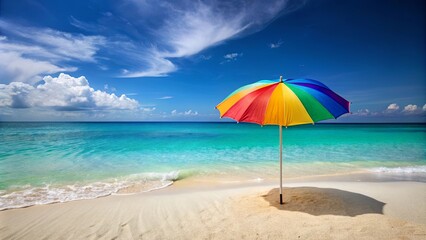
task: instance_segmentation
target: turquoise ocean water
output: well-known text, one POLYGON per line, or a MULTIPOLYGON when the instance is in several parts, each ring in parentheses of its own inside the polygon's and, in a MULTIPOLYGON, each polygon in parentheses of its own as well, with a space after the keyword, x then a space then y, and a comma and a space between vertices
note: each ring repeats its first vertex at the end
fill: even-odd
MULTIPOLYGON (((179 178, 206 177, 229 179, 237 176, 242 179, 254 180, 278 178, 278 126, 261 127, 253 124, 219 123, 0 123, 0 209, 14 208, 32 205, 92 198, 108 195, 137 184, 142 191, 146 191, 167 186, 179 178)), ((284 148, 284 177, 294 177, 363 171, 375 173, 390 173, 407 180, 426 181, 426 124, 317 124, 292 127, 283 130, 284 148)))

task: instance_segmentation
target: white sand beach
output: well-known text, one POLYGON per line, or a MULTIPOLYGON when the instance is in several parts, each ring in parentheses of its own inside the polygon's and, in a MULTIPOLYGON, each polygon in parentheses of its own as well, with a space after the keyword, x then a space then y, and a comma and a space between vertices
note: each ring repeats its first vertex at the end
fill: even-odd
POLYGON ((426 239, 426 183, 412 182, 385 182, 301 181, 284 184, 284 205, 279 206, 277 185, 270 183, 232 184, 210 184, 206 187, 199 183, 184 180, 164 189, 150 192, 127 195, 116 195, 95 199, 28 207, 28 208, 6 210, 0 212, 0 236, 4 239, 426 239))

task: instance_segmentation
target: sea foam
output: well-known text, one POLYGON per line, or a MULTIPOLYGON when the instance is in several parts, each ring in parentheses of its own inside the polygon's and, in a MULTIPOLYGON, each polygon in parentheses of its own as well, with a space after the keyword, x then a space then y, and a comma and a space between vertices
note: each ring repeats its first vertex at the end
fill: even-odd
POLYGON ((140 192, 151 191, 169 186, 179 178, 179 171, 171 171, 173 172, 161 173, 148 173, 134 174, 119 178, 120 179, 111 179, 83 184, 80 183, 64 185, 64 186, 47 184, 35 187, 27 185, 5 191, 0 191, 0 210, 26 207, 36 205, 55 203, 59 203, 77 200, 90 199, 111 195, 116 193, 123 189, 130 188, 135 185, 139 187, 133 188, 140 192))
POLYGON ((418 173, 426 173, 426 166, 424 165, 420 165, 422 166, 416 166, 398 167, 381 167, 373 168, 369 169, 369 171, 377 173, 399 173, 403 174, 418 173))

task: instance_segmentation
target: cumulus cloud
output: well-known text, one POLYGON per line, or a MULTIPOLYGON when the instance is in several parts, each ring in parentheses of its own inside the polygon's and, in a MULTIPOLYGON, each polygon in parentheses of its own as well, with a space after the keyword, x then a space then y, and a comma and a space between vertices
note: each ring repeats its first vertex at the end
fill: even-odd
POLYGON ((100 48, 100 46, 105 44, 105 38, 101 36, 87 36, 80 34, 72 34, 47 28, 42 28, 26 27, 17 25, 0 19, 0 29, 14 38, 2 38, 0 42, 0 82, 5 83, 17 81, 31 83, 33 83, 41 79, 41 75, 57 73, 58 72, 69 72, 76 71, 77 68, 66 64, 74 61, 95 62, 95 55, 100 48))
POLYGON ((410 114, 410 113, 414 113, 418 111, 419 110, 417 105, 413 104, 409 104, 405 106, 402 112, 410 114))
POLYGON ((401 108, 398 104, 394 103, 393 103, 389 105, 388 106, 382 113, 385 115, 395 116, 400 115, 416 115, 421 114, 426 111, 426 104, 421 109, 418 105, 414 104, 409 104, 405 106, 401 109, 401 108))
POLYGON ((13 82, 7 85, 3 84, 0 84, 0 107, 21 108, 26 108, 31 107, 31 103, 29 102, 30 94, 34 89, 34 87, 25 83, 19 82, 13 82))
POLYGON ((76 78, 66 74, 61 73, 58 77, 46 76, 43 78, 43 82, 35 86, 26 83, 18 82, 13 82, 9 84, 0 84, 0 107, 18 108, 45 107, 54 109, 60 111, 97 110, 108 110, 113 109, 117 110, 132 109, 138 108, 139 104, 136 100, 129 98, 125 95, 118 96, 114 94, 110 94, 103 91, 93 89, 89 84, 88 80, 83 76, 76 78))
POLYGON ((426 104, 421 108, 414 104, 409 104, 401 108, 397 103, 393 103, 388 105, 385 109, 381 110, 370 109, 364 108, 356 110, 353 110, 352 114, 344 115, 343 114, 342 118, 354 119, 375 120, 385 121, 389 120, 393 121, 397 120, 398 121, 411 121, 417 118, 417 121, 420 121, 421 118, 426 116, 426 104))
POLYGON ((399 109, 399 106, 395 103, 390 104, 387 108, 387 110, 394 111, 399 109))
POLYGON ((387 108, 383 111, 383 114, 388 115, 393 115, 398 114, 401 112, 397 110, 401 109, 400 108, 400 106, 398 104, 394 103, 390 104, 389 104, 387 108))

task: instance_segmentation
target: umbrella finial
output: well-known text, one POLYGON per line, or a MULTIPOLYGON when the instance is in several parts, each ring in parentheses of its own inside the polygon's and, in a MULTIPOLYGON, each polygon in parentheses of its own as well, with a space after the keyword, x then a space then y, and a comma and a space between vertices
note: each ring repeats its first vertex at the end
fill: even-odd
POLYGON ((284 82, 283 81, 283 77, 281 75, 280 77, 280 83, 284 82))

